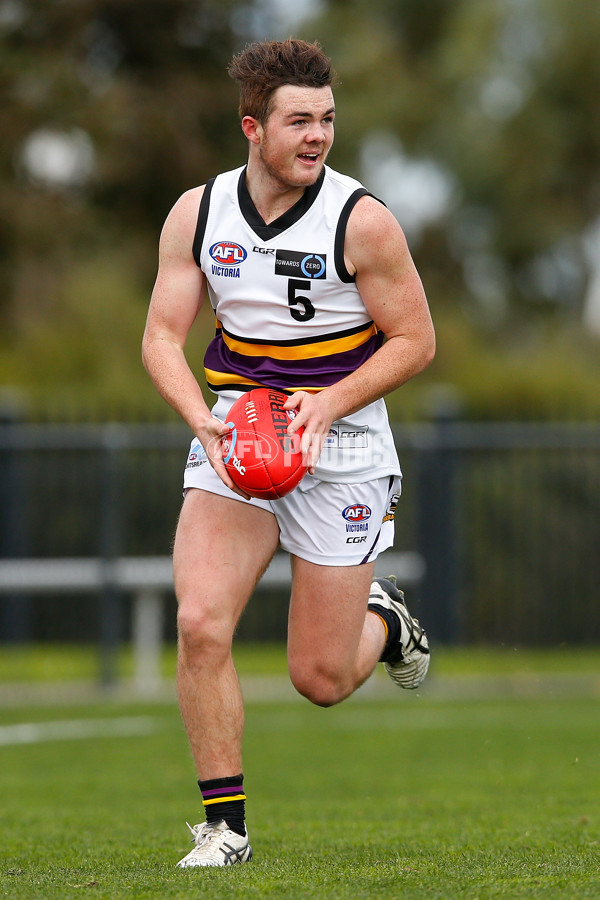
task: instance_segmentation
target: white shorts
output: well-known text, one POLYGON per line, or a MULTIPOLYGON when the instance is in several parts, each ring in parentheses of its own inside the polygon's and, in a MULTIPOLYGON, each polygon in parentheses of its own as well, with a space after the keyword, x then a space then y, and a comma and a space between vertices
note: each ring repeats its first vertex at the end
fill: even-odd
POLYGON ((351 566, 373 561, 377 555, 392 546, 394 533, 394 514, 401 490, 401 479, 397 476, 387 476, 370 481, 353 484, 326 482, 307 474, 299 485, 288 495, 280 499, 271 501, 255 498, 248 501, 231 491, 221 480, 207 460, 200 444, 195 440, 189 455, 184 477, 184 490, 198 488, 264 509, 275 515, 280 531, 280 545, 285 551, 316 564, 335 566, 351 566))

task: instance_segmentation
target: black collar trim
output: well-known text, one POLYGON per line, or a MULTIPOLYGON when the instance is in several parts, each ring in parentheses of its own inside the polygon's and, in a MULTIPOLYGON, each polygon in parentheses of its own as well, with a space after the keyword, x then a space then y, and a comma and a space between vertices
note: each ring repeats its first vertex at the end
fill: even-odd
POLYGON ((238 183, 238 202, 243 216, 252 229, 262 241, 267 241, 279 235, 300 220, 310 208, 319 194, 322 187, 325 175, 325 166, 316 182, 308 187, 298 201, 289 209, 274 221, 267 225, 257 209, 249 193, 246 183, 246 166, 241 173, 238 183))

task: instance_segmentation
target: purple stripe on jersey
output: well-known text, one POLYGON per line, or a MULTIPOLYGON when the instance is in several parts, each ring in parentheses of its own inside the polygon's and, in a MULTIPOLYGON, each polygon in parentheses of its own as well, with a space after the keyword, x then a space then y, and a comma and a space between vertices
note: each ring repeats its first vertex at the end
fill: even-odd
POLYGON ((380 331, 358 347, 338 353, 306 359, 279 360, 266 356, 247 356, 230 350, 225 344, 220 334, 216 335, 207 347, 204 362, 206 368, 225 375, 234 375, 283 390, 296 389, 301 387, 324 388, 337 382, 355 370, 374 354, 383 342, 383 336, 380 331))
POLYGON ((210 797, 221 795, 231 795, 236 794, 243 793, 243 787, 241 784, 233 787, 226 787, 213 789, 202 791, 203 798, 210 797))

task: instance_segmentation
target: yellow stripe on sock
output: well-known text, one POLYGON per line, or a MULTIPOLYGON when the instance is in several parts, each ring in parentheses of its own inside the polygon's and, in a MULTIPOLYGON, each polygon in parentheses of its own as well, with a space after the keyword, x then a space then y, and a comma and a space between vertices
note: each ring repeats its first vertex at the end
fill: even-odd
POLYGON ((383 617, 375 610, 373 609, 369 609, 368 611, 378 616, 382 622, 384 626, 385 630, 385 634, 386 644, 389 636, 389 631, 387 623, 383 617))
POLYGON ((243 800, 247 800, 246 795, 242 794, 238 794, 240 795, 226 796, 221 798, 217 798, 205 800, 202 801, 204 806, 220 803, 232 801, 243 800))

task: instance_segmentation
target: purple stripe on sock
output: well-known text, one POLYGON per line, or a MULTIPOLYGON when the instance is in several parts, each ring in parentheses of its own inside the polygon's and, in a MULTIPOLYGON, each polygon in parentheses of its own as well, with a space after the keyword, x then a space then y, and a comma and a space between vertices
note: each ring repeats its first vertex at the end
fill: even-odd
POLYGON ((240 783, 240 785, 232 787, 227 787, 219 788, 203 791, 202 790, 202 794, 204 798, 211 797, 219 795, 232 795, 236 794, 243 793, 243 787, 240 783))

